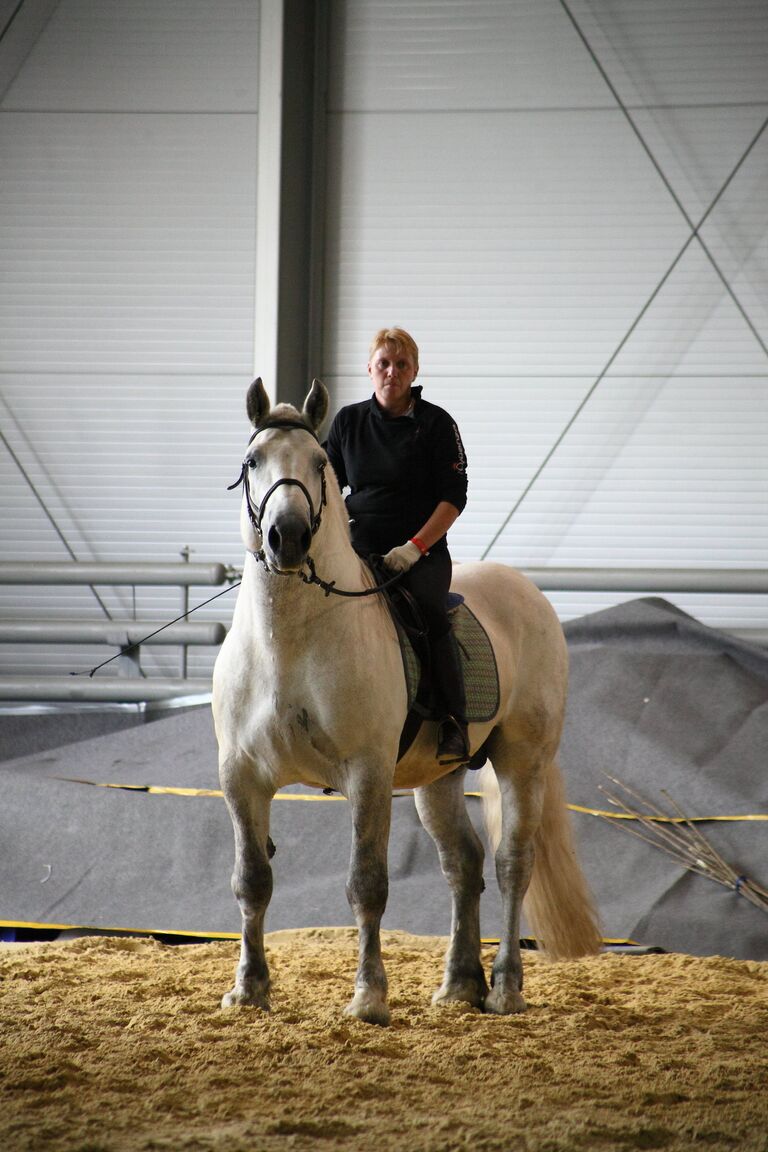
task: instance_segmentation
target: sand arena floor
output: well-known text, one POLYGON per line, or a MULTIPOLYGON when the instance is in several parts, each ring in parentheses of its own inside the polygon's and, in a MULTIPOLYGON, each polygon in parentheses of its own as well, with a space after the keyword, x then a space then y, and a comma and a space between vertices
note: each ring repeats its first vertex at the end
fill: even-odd
POLYGON ((9 1150, 226 1150, 230 1152, 377 1150, 505 1152, 570 1152, 581 1149, 722 1149, 755 1152, 768 1150, 768 964, 678 955, 615 956, 551 966, 534 953, 526 958, 527 1015, 508 1018, 487 1017, 465 1007, 431 1008, 429 999, 440 978, 444 940, 385 933, 393 1024, 388 1030, 367 1026, 340 1014, 350 996, 356 960, 355 933, 343 928, 272 934, 268 939, 274 987, 274 1011, 269 1015, 247 1009, 220 1011, 219 997, 230 985, 238 949, 232 942, 176 947, 136 938, 84 938, 58 943, 0 947, 0 1147, 9 1150))

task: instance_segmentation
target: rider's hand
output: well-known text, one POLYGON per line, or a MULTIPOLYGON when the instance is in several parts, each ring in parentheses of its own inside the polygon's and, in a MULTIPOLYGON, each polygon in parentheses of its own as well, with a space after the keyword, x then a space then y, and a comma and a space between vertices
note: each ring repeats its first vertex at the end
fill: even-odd
POLYGON ((395 573, 408 571, 421 557, 422 553, 415 543, 409 540, 405 544, 395 547, 382 557, 382 561, 385 567, 395 573))

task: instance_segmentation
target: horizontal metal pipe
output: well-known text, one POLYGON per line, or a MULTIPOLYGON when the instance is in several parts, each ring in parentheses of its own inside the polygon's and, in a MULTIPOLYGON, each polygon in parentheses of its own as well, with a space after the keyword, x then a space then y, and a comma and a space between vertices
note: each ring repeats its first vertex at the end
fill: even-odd
POLYGON ((230 574, 228 568, 222 563, 166 563, 54 562, 16 562, 0 561, 0 584, 39 585, 105 585, 178 586, 223 584, 230 574))
MULTIPOLYGON (((567 591, 600 591, 754 593, 768 593, 768 570, 750 569, 583 568, 545 567, 522 569, 541 589, 567 591)), ((219 585, 236 574, 222 563, 201 564, 175 563, 164 564, 144 563, 139 564, 67 562, 7 562, 0 562, 0 584, 72 585, 107 584, 182 586, 193 585, 219 585)))
POLYGON ((624 569, 570 568, 547 567, 520 569, 540 588, 547 591, 632 592, 649 593, 654 592, 723 593, 768 593, 768 570, 748 569, 624 569))
POLYGON ((211 694, 211 679, 156 679, 108 677, 66 676, 37 677, 33 676, 1 676, 0 681, 0 701, 67 701, 74 702, 93 701, 119 703, 133 703, 211 694))
MULTIPOLYGON (((55 643, 86 644, 99 643, 122 647, 141 643, 148 636, 163 625, 157 621, 105 621, 79 620, 74 618, 67 620, 12 621, 0 621, 0 643, 55 643)), ((183 644, 220 645, 226 634, 226 626, 220 622, 179 622, 157 633, 147 642, 151 645, 176 645, 183 644)))

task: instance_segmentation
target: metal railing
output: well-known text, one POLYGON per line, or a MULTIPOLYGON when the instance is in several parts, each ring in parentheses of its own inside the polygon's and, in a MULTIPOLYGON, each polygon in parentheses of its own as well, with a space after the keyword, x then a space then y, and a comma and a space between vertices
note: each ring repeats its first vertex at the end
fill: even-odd
MULTIPOLYGON (((0 701, 139 702, 164 700, 210 693, 210 678, 190 678, 187 674, 188 645, 220 646, 227 632, 223 622, 192 622, 181 619, 166 630, 160 630, 157 619, 58 619, 0 620, 0 643, 66 644, 105 644, 118 650, 117 666, 120 674, 94 676, 0 675, 0 701), (180 646, 182 651, 181 677, 143 677, 140 664, 141 645, 144 640, 154 645, 180 646)), ((0 584, 71 586, 175 586, 183 590, 183 615, 189 611, 189 588, 194 585, 219 586, 240 576, 235 569, 220 563, 191 563, 186 559, 182 563, 33 562, 0 562, 0 584)))
POLYGON ((543 591, 571 591, 661 593, 768 593, 768 570, 724 568, 652 569, 546 567, 522 570, 543 591))
POLYGON ((187 586, 196 585, 218 585, 235 576, 235 570, 220 563, 193 563, 187 562, 155 563, 67 562, 20 562, 2 561, 0 565, 0 584, 71 585, 187 586))
MULTIPOLYGON (((185 653, 182 677, 139 678, 137 656, 121 656, 127 676, 0 676, 0 701, 155 701, 210 693, 210 679, 186 677, 186 645, 191 644, 220 645, 227 631, 223 623, 183 622, 153 636, 151 644, 181 644, 185 653)), ((700 593, 713 594, 768 594, 768 571, 755 569, 646 569, 546 568, 522 569, 542 591, 607 592, 650 594, 700 593)), ((166 564, 64 563, 34 563, 0 562, 0 584, 175 586, 185 589, 184 604, 188 611, 188 588, 193 585, 219 585, 236 580, 241 572, 224 564, 170 563, 166 564)), ((136 643, 157 628, 157 621, 92 621, 74 620, 0 621, 0 643, 104 643, 121 649, 136 643)), ((768 628, 728 628, 730 634, 755 643, 768 643, 768 628)))

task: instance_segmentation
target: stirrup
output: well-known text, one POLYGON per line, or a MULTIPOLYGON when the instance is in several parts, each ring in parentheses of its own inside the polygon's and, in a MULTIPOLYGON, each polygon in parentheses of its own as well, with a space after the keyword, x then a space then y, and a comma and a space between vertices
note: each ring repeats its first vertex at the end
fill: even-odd
POLYGON ((452 715, 447 715, 441 723, 438 729, 437 759, 443 763, 450 764, 459 764, 467 762, 470 758, 470 754, 467 729, 467 723, 458 720, 452 715))

